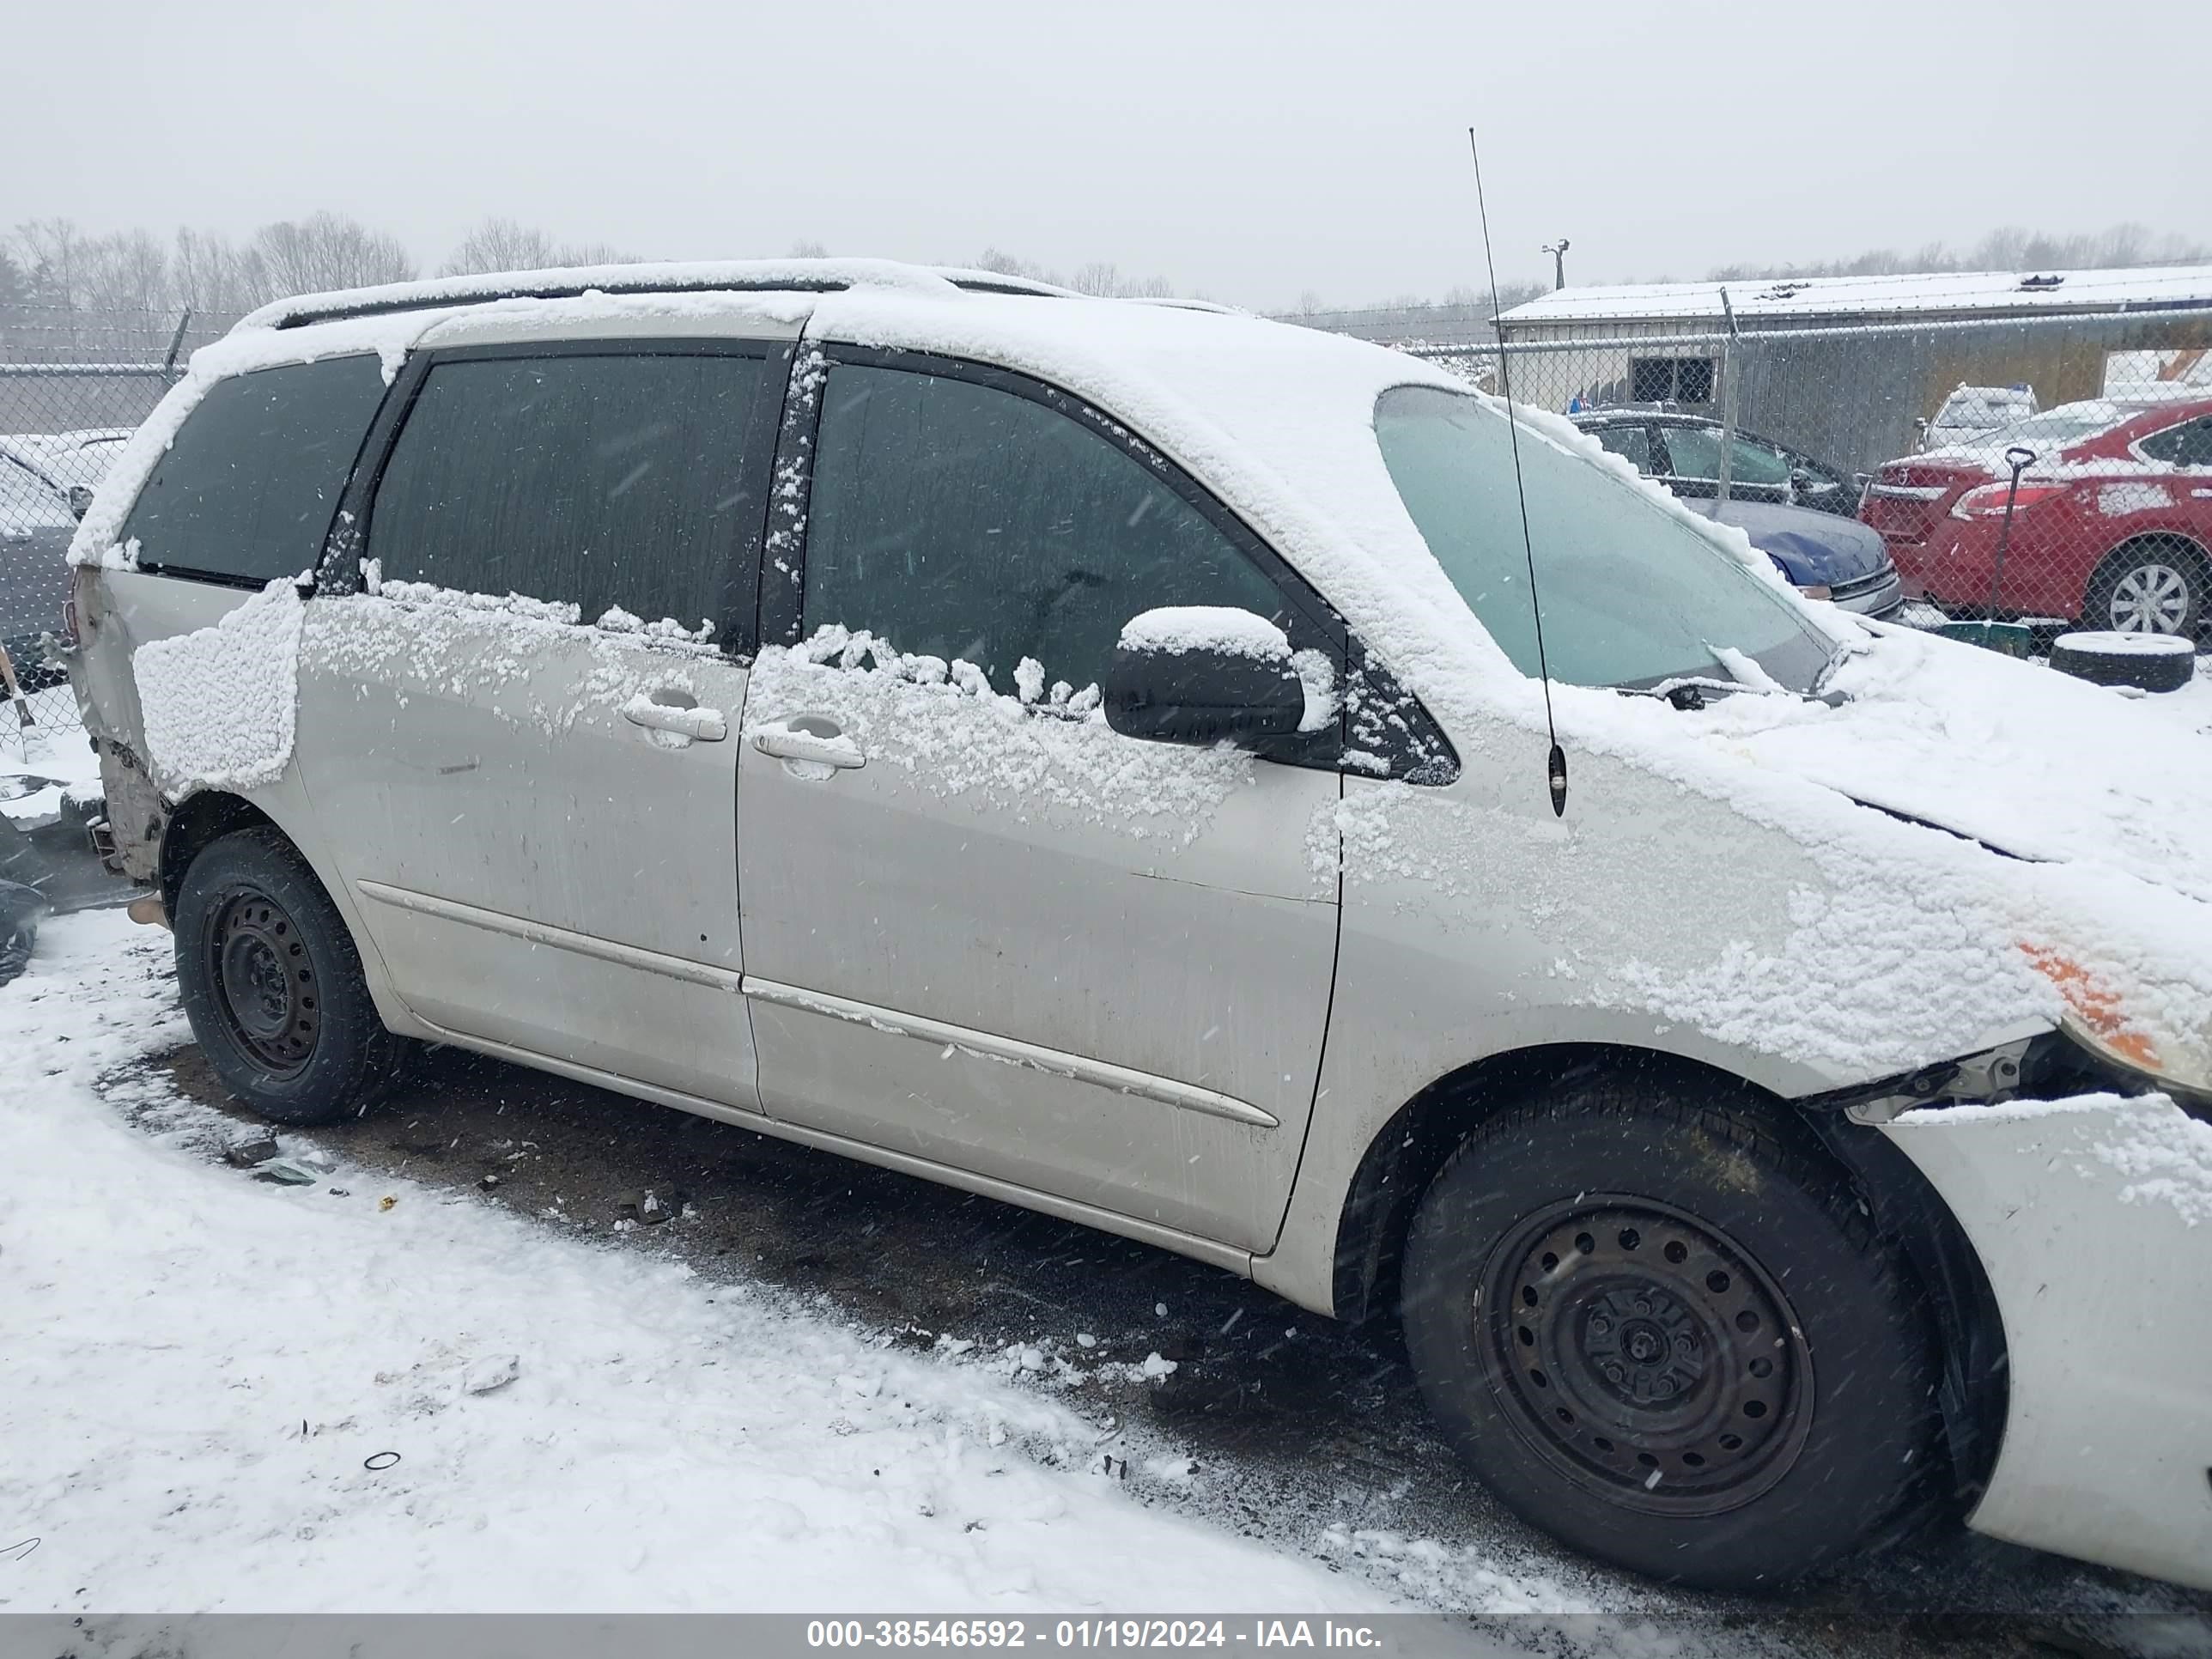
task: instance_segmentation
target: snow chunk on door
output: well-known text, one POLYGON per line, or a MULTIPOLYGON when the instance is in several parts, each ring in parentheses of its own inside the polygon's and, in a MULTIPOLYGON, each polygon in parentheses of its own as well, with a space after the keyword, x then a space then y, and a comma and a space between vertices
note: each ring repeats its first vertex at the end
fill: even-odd
POLYGON ((154 776, 172 799, 195 787, 245 790, 276 782, 292 758, 298 696, 297 671, 304 608, 294 578, 279 578, 212 626, 147 643, 136 651, 132 661, 154 776))

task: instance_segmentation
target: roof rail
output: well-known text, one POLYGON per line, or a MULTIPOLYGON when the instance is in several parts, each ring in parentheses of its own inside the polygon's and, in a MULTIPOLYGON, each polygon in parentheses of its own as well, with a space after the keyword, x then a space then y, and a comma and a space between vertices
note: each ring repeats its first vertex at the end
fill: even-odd
POLYGON ((292 328, 331 321, 520 299, 565 300, 594 293, 616 294, 784 292, 823 293, 868 286, 944 295, 963 287, 1011 293, 1053 293, 1048 286, 982 272, 944 273, 886 259, 835 258, 639 264, 464 276, 286 298, 265 306, 241 319, 234 330, 292 328))

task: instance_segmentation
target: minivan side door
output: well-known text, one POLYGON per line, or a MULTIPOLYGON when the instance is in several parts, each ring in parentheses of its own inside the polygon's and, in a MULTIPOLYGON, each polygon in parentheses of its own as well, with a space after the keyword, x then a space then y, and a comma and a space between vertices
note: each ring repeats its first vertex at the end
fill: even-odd
POLYGON ((1270 617, 1340 673, 1345 642, 1320 603, 1255 538, 1137 438, 1073 399, 1017 375, 945 360, 832 347, 794 377, 803 392, 783 449, 796 488, 775 504, 763 580, 763 640, 739 762, 738 848, 749 991, 767 1110, 808 1128, 1246 1250, 1268 1248, 1282 1216, 1310 1111, 1328 1010, 1337 933, 1335 726, 1280 761, 1123 738, 1097 715, 1098 689, 1124 622, 1156 605, 1232 605, 1270 617))
POLYGON ((757 553, 787 343, 653 338, 427 351, 410 362, 380 425, 325 567, 326 592, 313 605, 301 644, 299 757, 317 812, 398 996, 425 1022, 489 1048, 743 1109, 756 1103, 752 1047, 742 1000, 735 842, 736 729, 743 715, 757 553))

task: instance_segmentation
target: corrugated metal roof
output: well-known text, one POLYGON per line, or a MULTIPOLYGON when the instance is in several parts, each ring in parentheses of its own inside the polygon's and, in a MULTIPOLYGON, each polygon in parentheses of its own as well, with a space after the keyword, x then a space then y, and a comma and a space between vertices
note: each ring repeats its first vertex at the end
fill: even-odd
POLYGON ((2002 313, 2060 309, 2110 309, 2212 304, 2212 264, 2103 270, 1927 273, 1861 276, 1767 279, 1568 288, 1509 309, 1501 319, 1509 329, 1520 325, 1654 319, 1719 322, 1723 317, 1722 289, 1739 319, 1808 319, 1925 313, 2002 313))

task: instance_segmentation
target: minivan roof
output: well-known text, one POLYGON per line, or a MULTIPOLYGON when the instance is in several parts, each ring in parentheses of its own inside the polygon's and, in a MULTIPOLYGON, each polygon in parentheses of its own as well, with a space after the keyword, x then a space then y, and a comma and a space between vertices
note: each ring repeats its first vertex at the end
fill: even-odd
MULTIPOLYGON (((793 258, 778 260, 643 263, 477 274, 289 297, 265 305, 240 319, 233 331, 300 327, 323 322, 514 299, 559 300, 587 295, 729 292, 830 293, 866 287, 942 295, 960 292, 1034 297, 1083 298, 1077 291, 1027 277, 981 269, 925 266, 873 258, 793 258)), ((1210 311, 1228 309, 1200 301, 1146 300, 1134 302, 1210 311)))

